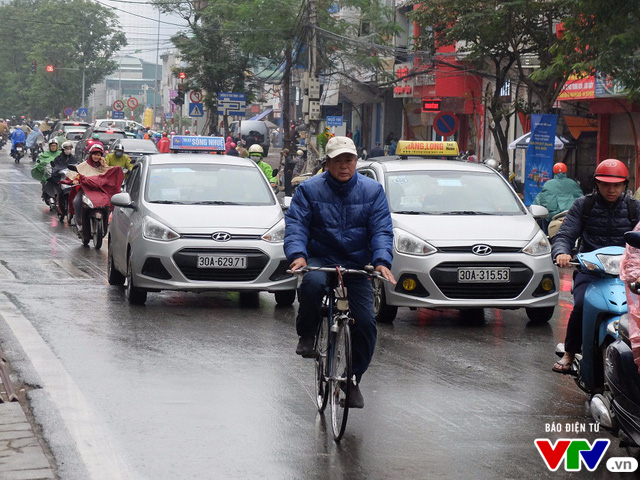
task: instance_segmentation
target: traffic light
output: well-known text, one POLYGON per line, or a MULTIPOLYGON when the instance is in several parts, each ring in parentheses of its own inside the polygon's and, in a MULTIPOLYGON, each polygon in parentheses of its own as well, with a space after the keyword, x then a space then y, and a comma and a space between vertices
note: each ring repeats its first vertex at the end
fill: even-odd
POLYGON ((47 65, 46 67, 46 71, 50 73, 54 72, 55 69, 53 65, 47 65))
POLYGON ((181 71, 178 76, 179 76, 179 78, 183 80, 184 79, 186 79, 186 75, 185 72, 181 71))
POLYGON ((37 64, 36 60, 33 60, 32 62, 31 69, 31 73, 34 74, 37 72, 37 64))
POLYGON ((177 95, 173 101, 176 105, 183 105, 184 103, 185 97, 185 93, 183 90, 179 90, 177 93, 177 95))

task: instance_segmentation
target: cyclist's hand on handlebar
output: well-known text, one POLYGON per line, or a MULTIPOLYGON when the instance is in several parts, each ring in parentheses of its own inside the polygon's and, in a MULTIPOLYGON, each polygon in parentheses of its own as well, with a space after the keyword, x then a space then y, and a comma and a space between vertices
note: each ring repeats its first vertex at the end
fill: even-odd
POLYGON ((291 271, 291 273, 294 273, 298 270, 307 266, 306 258, 302 257, 298 257, 291 263, 289 267, 291 271))
POLYGON ((568 254, 559 254, 555 259, 555 263, 560 267, 565 267, 570 266, 572 257, 568 254))
POLYGON ((379 272, 382 276, 384 278, 394 285, 397 283, 392 273, 387 267, 382 265, 379 265, 375 267, 375 271, 379 272))

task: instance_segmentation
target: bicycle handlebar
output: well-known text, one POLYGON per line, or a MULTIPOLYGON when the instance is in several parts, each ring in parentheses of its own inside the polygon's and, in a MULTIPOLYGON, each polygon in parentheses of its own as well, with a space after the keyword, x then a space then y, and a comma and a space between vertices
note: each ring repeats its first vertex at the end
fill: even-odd
POLYGON ((365 266, 365 270, 355 269, 348 269, 344 267, 340 266, 332 267, 315 267, 305 266, 293 272, 289 269, 285 272, 291 274, 302 274, 313 271, 319 271, 329 273, 335 273, 338 269, 342 275, 355 274, 366 276, 370 278, 375 277, 385 281, 390 281, 384 278, 380 272, 373 270, 368 271, 365 266))

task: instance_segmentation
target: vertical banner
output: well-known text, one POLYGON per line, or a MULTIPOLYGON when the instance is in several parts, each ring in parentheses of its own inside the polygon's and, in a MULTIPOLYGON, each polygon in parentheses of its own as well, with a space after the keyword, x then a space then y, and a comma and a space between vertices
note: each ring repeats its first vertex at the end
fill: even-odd
POLYGON ((530 140, 526 152, 525 185, 524 202, 526 206, 530 206, 535 198, 541 190, 544 183, 551 178, 551 174, 553 167, 555 138, 557 123, 557 114, 531 114, 531 123, 532 126, 530 140))

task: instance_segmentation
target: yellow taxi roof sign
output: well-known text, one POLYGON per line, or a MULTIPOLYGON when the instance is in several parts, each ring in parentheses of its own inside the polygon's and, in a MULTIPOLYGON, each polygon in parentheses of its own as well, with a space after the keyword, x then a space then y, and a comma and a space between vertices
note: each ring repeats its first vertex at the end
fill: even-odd
POLYGON ((453 141, 426 141, 404 140, 397 143, 396 155, 405 156, 411 155, 416 156, 436 156, 438 157, 447 156, 455 157, 459 156, 459 148, 457 142, 453 141))

